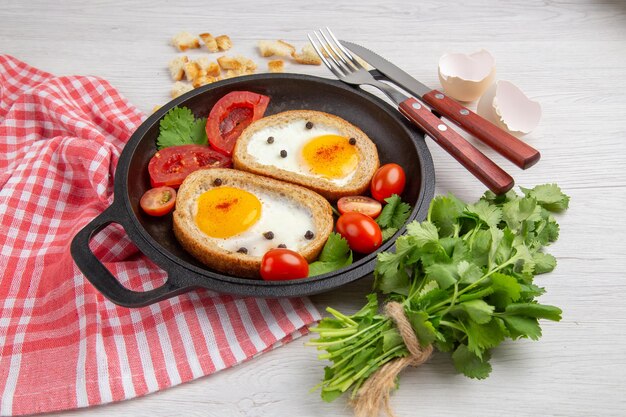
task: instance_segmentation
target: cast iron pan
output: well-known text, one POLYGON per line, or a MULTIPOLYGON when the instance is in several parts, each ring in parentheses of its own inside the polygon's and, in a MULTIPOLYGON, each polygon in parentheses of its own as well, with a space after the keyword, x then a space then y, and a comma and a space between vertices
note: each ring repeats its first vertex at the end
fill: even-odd
MULTIPOLYGON (((267 281, 234 277, 212 271, 191 257, 178 243, 172 231, 172 216, 157 218, 146 215, 139 208, 140 197, 150 186, 147 164, 156 151, 155 142, 159 132, 159 121, 173 106, 187 106, 198 117, 207 115, 216 101, 231 90, 246 90, 267 95, 271 98, 266 115, 293 109, 313 109, 338 115, 362 129, 377 145, 381 164, 392 162, 400 164, 407 174, 407 183, 403 198, 413 206, 410 220, 424 220, 434 192, 435 177, 433 163, 422 134, 414 129, 396 110, 378 98, 337 81, 297 74, 259 74, 221 81, 194 90, 170 102, 148 118, 130 138, 121 155, 115 177, 113 204, 81 230, 72 241, 71 252, 77 265, 91 283, 104 295, 116 304, 128 307, 144 306, 199 287, 221 292, 249 296, 272 297, 287 297, 309 295, 330 290, 370 274, 375 267, 376 253, 356 258, 351 266, 321 276, 291 281, 267 281), (111 223, 119 223, 136 246, 167 273, 168 279, 161 287, 143 292, 132 291, 124 287, 95 256, 89 247, 90 238, 111 223)), ((380 247, 379 251, 389 250, 403 230, 380 247)))

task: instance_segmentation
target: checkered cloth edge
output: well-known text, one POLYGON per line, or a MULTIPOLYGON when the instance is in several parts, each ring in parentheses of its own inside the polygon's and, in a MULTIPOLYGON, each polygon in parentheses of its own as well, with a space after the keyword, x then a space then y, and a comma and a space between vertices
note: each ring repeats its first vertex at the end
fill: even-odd
MULTIPOLYGON (((145 116, 125 100, 109 83, 96 77, 78 76, 57 77, 34 68, 10 56, 0 54, 0 309, 0 415, 18 415, 84 407, 132 398, 182 383, 232 366, 285 343, 306 333, 308 325, 321 317, 308 299, 262 299, 235 297, 202 290, 191 292, 141 309, 127 309, 115 305, 103 297, 85 278, 74 264, 69 251, 71 239, 79 230, 113 201, 113 175, 122 147, 145 116)), ((92 250, 125 286, 137 290, 155 288, 165 281, 165 274, 136 249, 119 226, 111 225, 95 236, 91 244, 92 250)))

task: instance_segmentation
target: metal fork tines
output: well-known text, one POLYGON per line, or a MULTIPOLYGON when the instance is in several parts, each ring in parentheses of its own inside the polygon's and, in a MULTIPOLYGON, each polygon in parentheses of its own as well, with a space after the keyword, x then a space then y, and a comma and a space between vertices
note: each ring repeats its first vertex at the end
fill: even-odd
POLYGON ((352 85, 371 85, 379 89, 384 93, 392 100, 399 103, 407 99, 405 95, 392 87, 375 79, 351 53, 344 47, 340 43, 330 29, 327 27, 307 35, 314 49, 324 63, 329 69, 339 80, 352 85))
POLYGON ((449 127, 426 107, 414 97, 408 97, 391 86, 375 79, 364 67, 337 39, 329 29, 325 28, 308 35, 310 41, 317 54, 333 74, 341 81, 348 84, 357 86, 370 85, 380 90, 396 104, 399 111, 412 123, 423 131, 494 192, 499 195, 509 190, 514 184, 513 178, 498 166, 453 129, 449 127))

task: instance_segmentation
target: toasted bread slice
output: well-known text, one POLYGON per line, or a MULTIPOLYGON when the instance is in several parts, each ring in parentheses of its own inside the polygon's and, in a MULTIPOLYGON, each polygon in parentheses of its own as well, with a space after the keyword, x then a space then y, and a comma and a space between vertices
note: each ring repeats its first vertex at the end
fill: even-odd
MULTIPOLYGON (((267 248, 276 247, 283 242, 289 240, 293 242, 289 248, 297 251, 309 262, 314 261, 323 247, 333 228, 332 210, 328 201, 312 191, 296 185, 232 169, 215 168, 196 171, 189 175, 181 185, 177 194, 176 208, 173 214, 173 229, 176 237, 180 243, 191 255, 210 268, 232 276, 249 277, 259 277, 262 253, 267 248), (261 197, 262 213, 267 213, 268 219, 272 214, 272 208, 277 215, 279 203, 287 206, 289 211, 298 210, 308 220, 297 227, 290 227, 281 216, 278 222, 284 229, 274 230, 271 240, 265 240, 265 234, 255 249, 256 254, 240 253, 233 245, 238 246, 239 242, 230 239, 241 237, 244 233, 227 239, 214 238, 201 231, 195 220, 197 210, 197 199, 202 193, 218 187, 232 187, 239 188, 261 197), (303 228, 313 227, 313 238, 308 239, 304 236, 306 231, 296 230, 298 227, 303 228)), ((252 239, 256 238, 251 226, 249 230, 253 234, 252 239)), ((259 224, 265 220, 261 217, 259 224)))
MULTIPOLYGON (((235 168, 241 170, 263 175, 303 186, 317 192, 329 200, 334 201, 344 196, 359 195, 363 193, 368 189, 372 177, 379 166, 379 160, 376 146, 362 130, 343 119, 337 116, 322 112, 309 110, 292 110, 266 117, 252 123, 244 130, 238 139, 232 155, 235 168), (354 138, 354 144, 358 157, 358 165, 344 181, 337 181, 317 175, 308 173, 305 168, 296 172, 267 163, 261 163, 257 157, 249 153, 249 145, 252 141, 267 140, 261 137, 259 132, 274 128, 279 128, 292 124, 301 124, 303 129, 307 122, 324 129, 332 129, 347 138, 354 138)), ((292 149, 296 152, 301 152, 301 149, 292 149)), ((296 140, 287 137, 283 140, 296 140)))

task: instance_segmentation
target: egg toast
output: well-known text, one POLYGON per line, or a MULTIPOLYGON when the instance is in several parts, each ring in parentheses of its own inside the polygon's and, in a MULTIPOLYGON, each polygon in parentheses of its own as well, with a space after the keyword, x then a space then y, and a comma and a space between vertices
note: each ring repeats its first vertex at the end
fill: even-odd
POLYGON ((340 117, 323 112, 308 110, 292 110, 265 117, 252 123, 243 131, 236 144, 232 156, 235 169, 251 172, 296 184, 312 189, 333 202, 343 196, 360 195, 367 190, 373 175, 380 165, 376 146, 363 131, 340 117))
POLYGON ((178 191, 175 210, 173 214, 173 228, 176 238, 185 249, 202 263, 213 269, 233 276, 248 277, 258 277, 263 254, 272 248, 283 247, 299 252, 308 262, 314 261, 323 247, 333 228, 332 210, 328 201, 317 193, 303 187, 250 173, 229 169, 214 168, 195 171, 184 180, 178 191))

